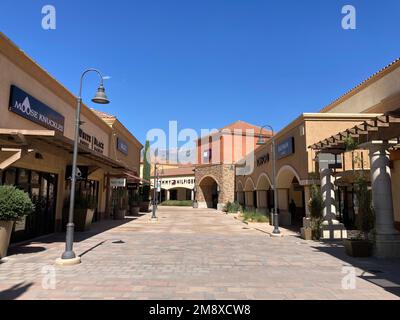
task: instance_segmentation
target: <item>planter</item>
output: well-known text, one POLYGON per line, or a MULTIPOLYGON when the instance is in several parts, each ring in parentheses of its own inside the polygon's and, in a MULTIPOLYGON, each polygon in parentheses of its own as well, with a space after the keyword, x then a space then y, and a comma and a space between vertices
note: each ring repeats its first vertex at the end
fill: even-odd
POLYGON ((148 201, 144 201, 140 203, 140 212, 149 212, 149 206, 150 202, 148 201))
POLYGON ((303 227, 305 228, 301 228, 301 235, 302 239, 307 240, 313 240, 313 234, 312 229, 308 227, 303 227))
POLYGON ((90 209, 75 209, 74 212, 74 217, 75 231, 80 232, 86 231, 89 230, 91 225, 94 213, 94 210, 90 209))
POLYGON ((130 206, 130 211, 131 215, 135 216, 139 215, 140 206, 139 208, 139 206, 132 206, 131 208, 130 206))
MULTIPOLYGON (((78 232, 81 232, 89 230, 93 219, 94 214, 94 210, 92 209, 74 209, 74 230, 78 232)), ((63 221, 62 230, 64 231, 66 230, 66 226, 68 222, 68 209, 64 207, 63 214, 63 221)))
POLYGON ((117 220, 124 220, 126 215, 126 211, 128 210, 125 209, 117 209, 114 215, 114 219, 117 220))
POLYGON ((346 239, 344 240, 344 244, 345 250, 347 255, 354 257, 368 257, 372 255, 372 250, 373 246, 371 242, 367 240, 351 239, 346 239))
POLYGON ((198 208, 198 202, 196 201, 194 201, 192 205, 193 208, 198 208))
POLYGON ((0 259, 6 256, 9 244, 14 223, 14 221, 6 221, 0 220, 0 259))

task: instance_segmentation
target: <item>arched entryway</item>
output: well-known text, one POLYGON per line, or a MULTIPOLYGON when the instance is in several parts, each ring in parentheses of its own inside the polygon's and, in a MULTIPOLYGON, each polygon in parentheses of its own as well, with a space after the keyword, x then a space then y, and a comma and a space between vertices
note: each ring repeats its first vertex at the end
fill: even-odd
POLYGON ((243 188, 243 184, 240 180, 239 182, 238 180, 236 188, 237 193, 236 198, 238 203, 242 206, 246 205, 245 204, 245 196, 243 188))
POLYGON ((245 199, 245 208, 249 210, 255 210, 257 207, 257 192, 253 181, 250 177, 246 180, 244 189, 245 199))
POLYGON ((294 168, 290 166, 284 166, 279 171, 277 175, 277 184, 278 206, 280 217, 280 224, 285 225, 291 225, 301 227, 303 218, 305 215, 305 196, 304 187, 300 183, 300 179, 298 174, 294 168))
POLYGON ((207 206, 207 208, 212 208, 217 209, 219 197, 219 190, 217 181, 212 177, 210 176, 206 176, 200 181, 199 186, 201 190, 204 200, 207 206))
POLYGON ((261 213, 266 213, 270 212, 271 208, 273 208, 273 200, 274 202, 273 192, 271 186, 271 181, 267 174, 266 173, 262 173, 259 177, 256 185, 257 197, 257 211, 261 213))

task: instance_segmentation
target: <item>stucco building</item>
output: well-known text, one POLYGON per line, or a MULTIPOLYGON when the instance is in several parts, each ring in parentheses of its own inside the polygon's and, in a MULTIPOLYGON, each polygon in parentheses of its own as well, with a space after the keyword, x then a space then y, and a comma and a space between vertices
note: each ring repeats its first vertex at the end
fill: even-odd
MULTIPOLYGON (((63 222, 63 214, 69 196, 76 106, 76 97, 7 38, 4 34, 0 33, 0 106, 2 113, 0 120, 0 183, 16 186, 28 192, 36 206, 36 212, 15 225, 11 241, 18 241, 28 239, 61 230, 63 222)), ((116 119, 116 124, 108 123, 94 111, 83 105, 81 115, 82 124, 80 129, 79 140, 78 173, 77 191, 80 196, 94 198, 96 203, 95 220, 110 216, 110 183, 109 176, 116 175, 136 179, 141 145, 116 119), (122 152, 115 139, 123 138, 127 149, 122 152)))

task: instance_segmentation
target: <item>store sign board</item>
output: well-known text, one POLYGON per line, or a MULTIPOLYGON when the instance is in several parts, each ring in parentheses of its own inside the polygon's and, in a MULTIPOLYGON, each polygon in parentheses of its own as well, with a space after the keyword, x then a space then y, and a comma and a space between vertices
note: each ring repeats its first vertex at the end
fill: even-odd
POLYGON ((161 178, 161 188, 166 189, 170 189, 180 187, 191 189, 193 189, 195 185, 195 178, 192 176, 185 176, 181 177, 165 177, 161 178))
POLYGON ((112 178, 111 177, 110 182, 111 187, 125 187, 126 185, 126 179, 124 178, 112 178))
POLYGON ((295 153, 294 142, 294 137, 291 137, 287 139, 278 144, 276 148, 277 155, 277 159, 280 159, 295 153))
POLYGON ((123 140, 121 138, 117 138, 117 150, 118 150, 123 153, 123 154, 128 155, 128 144, 123 140))
POLYGON ((65 118, 60 114, 51 108, 35 98, 16 86, 11 85, 10 93, 9 110, 10 111, 19 115, 50 130, 55 130, 62 133, 64 132, 64 124, 65 118))
POLYGON ((104 153, 104 142, 103 142, 98 138, 97 137, 86 132, 82 129, 80 127, 79 132, 79 143, 86 146, 88 148, 102 154, 104 153))

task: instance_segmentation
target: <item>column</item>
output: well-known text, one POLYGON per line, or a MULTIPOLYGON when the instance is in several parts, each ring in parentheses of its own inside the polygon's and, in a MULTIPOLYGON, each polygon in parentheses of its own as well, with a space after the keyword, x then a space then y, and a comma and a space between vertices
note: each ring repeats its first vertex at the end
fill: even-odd
POLYGON ((370 149, 371 178, 372 196, 372 200, 375 213, 375 242, 374 255, 380 257, 400 257, 400 234, 394 227, 393 203, 392 199, 391 178, 389 163, 389 152, 387 151, 388 145, 383 143, 378 144, 371 144, 370 149))
POLYGON ((321 173, 321 191, 324 202, 324 207, 323 211, 324 221, 323 223, 327 225, 333 224, 337 224, 339 223, 336 219, 335 191, 334 190, 334 177, 332 176, 331 169, 326 168, 321 170, 320 175, 321 173))
POLYGON ((191 199, 193 202, 194 198, 194 191, 192 188, 191 193, 191 199))
POLYGON ((170 200, 170 190, 166 190, 166 200, 170 200))
POLYGON ((336 218, 336 205, 335 201, 334 178, 331 169, 325 167, 320 170, 321 182, 321 189, 322 197, 324 201, 324 205, 323 214, 324 219, 322 223, 322 239, 340 239, 347 238, 347 232, 343 224, 339 222, 336 218))

